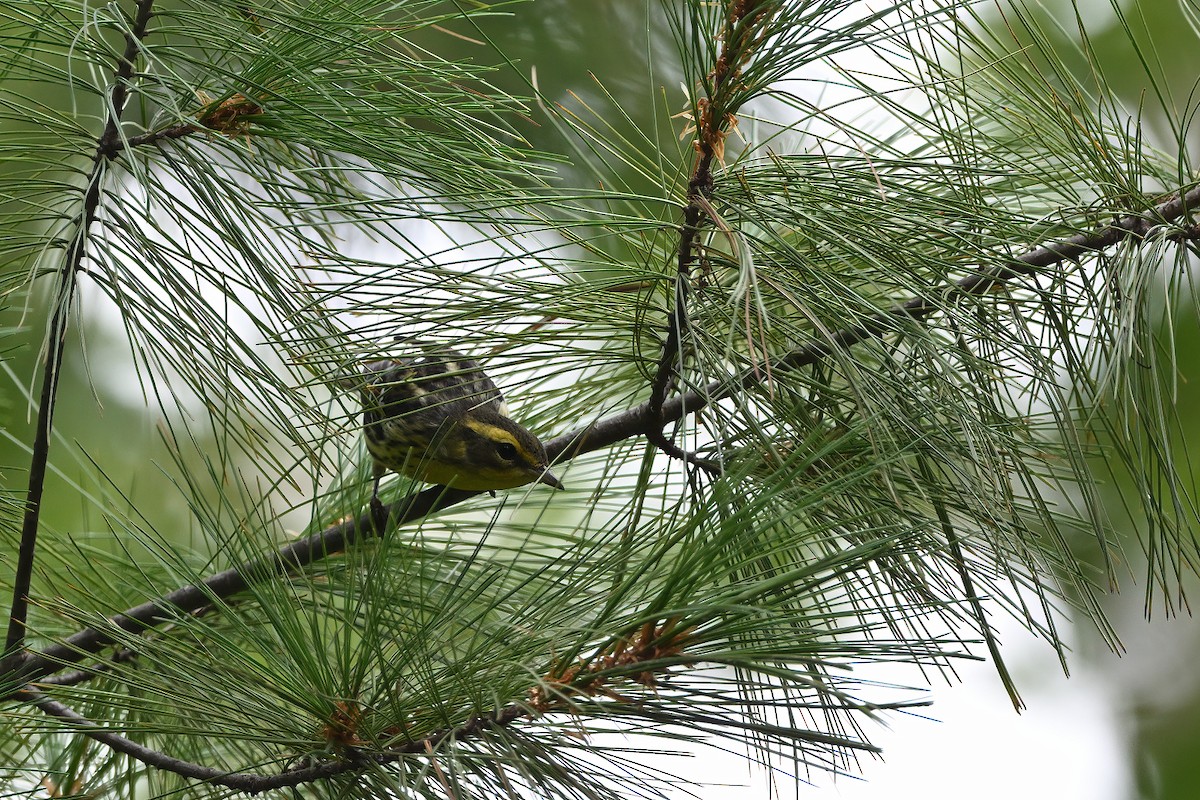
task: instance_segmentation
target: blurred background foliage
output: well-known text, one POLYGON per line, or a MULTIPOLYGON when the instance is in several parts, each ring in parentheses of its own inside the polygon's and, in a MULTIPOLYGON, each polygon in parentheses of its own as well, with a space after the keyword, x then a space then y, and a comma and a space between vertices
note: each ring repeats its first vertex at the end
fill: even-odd
MULTIPOLYGON (((526 91, 522 76, 535 83, 544 96, 585 117, 591 108, 620 108, 624 114, 603 119, 620 136, 678 141, 678 129, 664 125, 662 108, 684 110, 683 69, 656 7, 641 0, 536 0, 535 9, 475 18, 476 32, 457 36, 435 28, 417 32, 414 43, 451 60, 475 58, 487 39, 511 58, 515 69, 488 76, 495 85, 516 95, 526 91), (652 79, 646 57, 654 59, 652 79)), ((119 547, 115 538, 105 536, 84 495, 100 495, 138 510, 152 530, 176 530, 181 545, 193 544, 185 496, 176 485, 186 464, 175 463, 179 452, 163 445, 162 418, 143 402, 118 319, 86 314, 83 328, 72 331, 55 424, 59 447, 46 494, 56 499, 44 512, 43 524, 56 531, 98 531, 91 545, 99 549, 119 547), (109 483, 98 486, 88 458, 103 462, 109 483)), ((1144 608, 1143 568, 1127 563, 1121 593, 1104 601, 1121 634, 1130 640, 1129 652, 1118 660, 1082 625, 1083 651, 1073 657, 1090 659, 1109 677, 1128 717, 1127 756, 1138 779, 1139 799, 1190 800, 1200 795, 1200 685, 1194 665, 1200 656, 1196 625, 1184 628, 1189 634, 1155 646, 1140 646, 1137 618, 1145 611, 1161 619, 1161 605, 1144 608)), ((1074 14, 1086 15, 1088 35, 1101 62, 1075 64, 1081 72, 1097 68, 1129 107, 1144 108, 1147 131, 1165 131, 1167 123, 1148 100, 1137 67, 1149 61, 1174 96, 1164 102, 1180 108, 1194 99, 1200 56, 1195 40, 1200 7, 1189 0, 1152 0, 1081 3, 1078 13, 1066 2, 1051 0, 1035 8, 1044 30, 1058 29, 1064 53, 1079 34, 1074 14), (1129 30, 1144 47, 1140 52, 1128 45, 1129 30)), ((36 387, 46 299, 9 295, 0 314, 4 368, 11 377, 0 397, 0 463, 4 466, 4 483, 14 502, 19 500, 32 429, 28 398, 15 393, 13 386, 36 387)), ((1166 367, 1182 377, 1175 402, 1184 421, 1185 449, 1200 441, 1200 401, 1200 371, 1200 329, 1194 304, 1184 303, 1161 314, 1163 339, 1175 338, 1178 360, 1166 367)), ((536 149, 551 150, 563 142, 541 118, 518 130, 536 149)), ((635 192, 662 193, 652 176, 632 169, 612 178, 635 192)), ((213 449, 216 432, 201 424, 194 429, 196 451, 213 449)), ((72 99, 65 91, 40 98, 47 108, 68 110, 72 99)), ((585 185, 591 178, 583 171, 562 178, 569 185, 585 185)), ((983 11, 994 27, 1006 28, 1005 18, 983 11)), ((1195 152, 1200 152, 1200 134, 1186 132, 1195 152)), ((599 246, 620 249, 621 240, 609 238, 599 246)), ((1132 557, 1140 550, 1131 538, 1124 551, 1132 557)), ((248 462, 234 469, 254 469, 248 462)))

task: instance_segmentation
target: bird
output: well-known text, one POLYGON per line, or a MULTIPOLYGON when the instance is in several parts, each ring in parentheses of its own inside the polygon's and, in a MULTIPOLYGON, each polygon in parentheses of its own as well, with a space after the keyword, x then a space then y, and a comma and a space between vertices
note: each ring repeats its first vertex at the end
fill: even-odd
POLYGON ((414 356, 376 360, 362 365, 355 379, 362 397, 364 440, 373 462, 372 512, 378 517, 386 516, 378 496, 380 480, 390 469, 421 481, 471 491, 495 491, 537 482, 562 490, 564 485, 550 472, 546 450, 539 437, 512 419, 501 392, 477 362, 449 348, 425 348, 414 356))

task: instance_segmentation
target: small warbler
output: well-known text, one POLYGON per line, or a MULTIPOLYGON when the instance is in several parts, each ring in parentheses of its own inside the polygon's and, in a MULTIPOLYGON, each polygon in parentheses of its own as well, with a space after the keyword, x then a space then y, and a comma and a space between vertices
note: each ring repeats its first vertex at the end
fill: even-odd
POLYGON ((378 497, 380 479, 390 469, 419 480, 474 491, 506 489, 537 481, 562 490, 562 483, 548 471, 547 452, 538 437, 511 419, 499 389, 476 362, 444 347, 404 359, 374 361, 364 365, 356 382, 363 396, 365 442, 374 462, 374 480, 371 507, 376 514, 383 509, 378 497))

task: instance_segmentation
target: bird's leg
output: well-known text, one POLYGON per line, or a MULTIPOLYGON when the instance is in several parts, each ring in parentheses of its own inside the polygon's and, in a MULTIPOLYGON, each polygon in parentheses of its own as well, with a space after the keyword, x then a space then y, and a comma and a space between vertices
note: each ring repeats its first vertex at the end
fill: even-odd
POLYGON ((375 462, 373 466, 373 489, 370 504, 370 509, 373 521, 376 528, 381 531, 385 529, 388 521, 388 514, 387 510, 378 497, 379 486, 382 477, 387 472, 387 468, 378 462, 375 462))

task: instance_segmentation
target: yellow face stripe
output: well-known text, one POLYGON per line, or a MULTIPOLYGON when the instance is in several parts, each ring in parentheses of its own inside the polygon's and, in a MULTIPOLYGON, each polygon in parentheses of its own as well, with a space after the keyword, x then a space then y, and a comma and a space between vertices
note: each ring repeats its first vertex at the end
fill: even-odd
POLYGON ((482 422, 467 416, 458 422, 481 437, 496 443, 505 442, 512 444, 520 452, 524 451, 517 439, 506 429, 486 422, 482 422))

